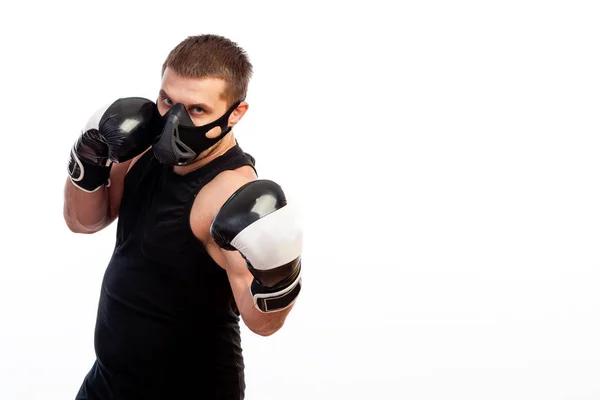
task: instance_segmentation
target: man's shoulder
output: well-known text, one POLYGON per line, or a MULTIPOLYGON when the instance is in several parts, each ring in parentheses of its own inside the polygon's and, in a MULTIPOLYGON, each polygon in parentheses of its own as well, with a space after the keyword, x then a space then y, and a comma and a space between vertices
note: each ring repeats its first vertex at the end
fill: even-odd
POLYGON ((231 187, 238 185, 240 186, 248 182, 257 178, 254 169, 248 165, 244 165, 244 166, 234 169, 222 171, 213 178, 206 186, 207 187, 212 190, 226 190, 231 187))
POLYGON ((217 211, 234 192, 247 183, 257 178, 251 166, 244 166, 237 169, 222 171, 200 190, 198 196, 203 203, 208 206, 209 204, 217 211))

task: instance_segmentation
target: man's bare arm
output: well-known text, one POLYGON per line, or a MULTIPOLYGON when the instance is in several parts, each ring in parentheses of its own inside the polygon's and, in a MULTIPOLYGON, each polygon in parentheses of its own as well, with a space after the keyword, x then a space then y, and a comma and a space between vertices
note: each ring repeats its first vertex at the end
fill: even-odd
POLYGON ((195 207, 197 211, 192 213, 191 223, 192 229, 215 261, 226 270, 236 303, 245 324, 251 331, 264 336, 271 335, 281 328, 293 306, 300 290, 300 253, 302 246, 302 232, 292 209, 284 207, 275 197, 283 193, 277 193, 276 184, 264 181, 247 188, 255 194, 244 192, 240 198, 242 202, 241 207, 233 206, 237 211, 232 210, 231 198, 234 193, 243 186, 254 181, 257 177, 247 174, 229 171, 221 174, 201 190, 196 199, 195 207), (265 220, 258 225, 244 231, 250 236, 245 240, 238 234, 231 243, 236 246, 224 244, 225 237, 215 240, 214 235, 228 235, 227 231, 234 230, 242 227, 236 225, 238 221, 252 220, 256 215, 247 214, 246 207, 253 208, 252 204, 256 204, 256 212, 260 213, 274 207, 270 221, 265 220), (225 209, 241 214, 218 217, 218 213, 225 209), (218 218, 217 223, 220 227, 213 231, 210 224, 218 218), (265 198, 255 203, 252 197, 257 194, 265 198), (248 264, 242 254, 251 260, 248 264))
POLYGON ((124 187, 124 179, 132 161, 132 159, 123 163, 113 164, 110 174, 110 187, 103 186, 93 192, 87 192, 82 190, 74 185, 69 177, 67 178, 64 191, 64 210, 63 212, 65 221, 70 230, 76 233, 81 233, 88 234, 98 232, 111 224, 117 217, 124 187))
POLYGON ((248 269, 246 262, 238 251, 226 251, 219 248, 215 245, 212 252, 221 252, 233 294, 241 316, 246 326, 253 332, 262 336, 269 336, 275 333, 282 328, 288 315, 293 308, 293 304, 282 310, 268 313, 261 312, 256 308, 250 288, 254 278, 248 269))

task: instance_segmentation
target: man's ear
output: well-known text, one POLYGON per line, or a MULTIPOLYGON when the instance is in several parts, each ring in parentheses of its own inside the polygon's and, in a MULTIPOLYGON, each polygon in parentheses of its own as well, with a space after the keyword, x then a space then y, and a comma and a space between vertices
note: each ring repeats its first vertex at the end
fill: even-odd
POLYGON ((237 107, 231 114, 229 117, 229 126, 232 127, 236 125, 241 119, 244 115, 248 109, 249 105, 246 101, 240 103, 237 107))

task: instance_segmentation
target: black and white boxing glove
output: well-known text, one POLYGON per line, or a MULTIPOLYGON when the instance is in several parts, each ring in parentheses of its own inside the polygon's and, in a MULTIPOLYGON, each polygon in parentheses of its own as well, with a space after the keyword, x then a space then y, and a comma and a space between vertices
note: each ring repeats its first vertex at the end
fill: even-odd
POLYGON ((111 167, 113 163, 126 161, 140 154, 151 145, 155 134, 153 125, 156 117, 156 107, 154 102, 143 98, 132 97, 134 98, 121 98, 109 105, 101 108, 89 119, 80 136, 72 147, 68 170, 70 178, 74 185, 87 192, 94 192, 104 185, 108 185, 111 167))
POLYGON ((255 180, 244 185, 235 192, 225 203, 212 221, 210 232, 213 239, 221 248, 228 250, 238 250, 244 258, 250 271, 255 276, 250 288, 256 309, 266 313, 280 311, 292 305, 300 293, 301 285, 301 256, 303 241, 303 232, 300 225, 300 219, 296 209, 288 203, 282 188, 275 182, 268 180, 255 180))

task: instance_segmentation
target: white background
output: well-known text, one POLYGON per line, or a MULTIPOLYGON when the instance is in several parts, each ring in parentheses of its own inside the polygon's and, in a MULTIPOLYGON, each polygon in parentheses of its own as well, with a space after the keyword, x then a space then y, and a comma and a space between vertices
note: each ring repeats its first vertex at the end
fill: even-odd
POLYGON ((236 41, 249 52, 256 71, 249 94, 250 110, 235 131, 242 147, 256 157, 261 177, 277 180, 302 203, 305 214, 304 291, 282 331, 263 339, 244 330, 248 399, 344 399, 577 400, 600 399, 600 51, 600 13, 594 1, 540 1, 288 2, 104 1, 7 2, 0 11, 2 49, 1 120, 0 399, 72 399, 93 361, 93 329, 101 279, 113 247, 114 225, 95 236, 69 233, 62 219, 62 195, 69 149, 91 112, 106 102, 122 96, 157 97, 162 62, 173 46, 190 34, 219 33, 236 41))

